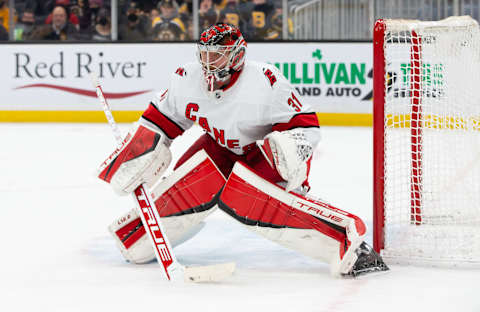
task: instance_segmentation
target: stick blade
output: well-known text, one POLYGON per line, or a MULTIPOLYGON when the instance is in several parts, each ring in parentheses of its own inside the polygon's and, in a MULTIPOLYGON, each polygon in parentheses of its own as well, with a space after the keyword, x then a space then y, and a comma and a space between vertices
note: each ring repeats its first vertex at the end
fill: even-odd
POLYGON ((184 282, 215 282, 220 281, 229 277, 234 273, 236 265, 235 262, 230 262, 226 263, 205 266, 185 267, 184 274, 184 282))

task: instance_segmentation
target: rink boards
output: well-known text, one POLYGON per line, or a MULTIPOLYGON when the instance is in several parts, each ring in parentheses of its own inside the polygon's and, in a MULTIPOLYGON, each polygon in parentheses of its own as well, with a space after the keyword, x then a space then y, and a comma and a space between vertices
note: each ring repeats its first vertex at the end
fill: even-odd
MULTIPOLYGON (((0 61, 3 69, 0 73, 2 99, 0 103, 0 122, 104 122, 105 120, 89 78, 89 71, 97 72, 115 116, 119 122, 131 122, 137 119, 155 94, 167 88, 171 74, 184 63, 195 62, 195 45, 191 43, 159 44, 152 43, 136 44, 70 44, 5 44, 0 51, 0 61)), ((275 64, 302 96, 302 101, 312 106, 318 113, 322 125, 372 125, 372 56, 371 43, 327 43, 249 43, 247 59, 275 64)))

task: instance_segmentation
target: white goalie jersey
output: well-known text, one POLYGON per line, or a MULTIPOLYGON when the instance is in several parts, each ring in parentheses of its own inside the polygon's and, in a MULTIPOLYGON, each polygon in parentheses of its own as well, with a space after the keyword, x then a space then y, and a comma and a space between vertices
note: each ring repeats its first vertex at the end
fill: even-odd
POLYGON ((143 114, 142 118, 162 129, 171 140, 175 138, 196 123, 202 127, 218 144, 238 155, 242 155, 251 148, 255 141, 263 138, 272 131, 283 131, 295 128, 302 128, 308 141, 315 147, 320 139, 318 118, 315 112, 302 102, 297 92, 274 66, 267 63, 245 62, 243 70, 236 78, 235 82, 224 90, 208 92, 201 66, 197 63, 190 63, 180 68, 173 74, 169 88, 157 94, 143 114))

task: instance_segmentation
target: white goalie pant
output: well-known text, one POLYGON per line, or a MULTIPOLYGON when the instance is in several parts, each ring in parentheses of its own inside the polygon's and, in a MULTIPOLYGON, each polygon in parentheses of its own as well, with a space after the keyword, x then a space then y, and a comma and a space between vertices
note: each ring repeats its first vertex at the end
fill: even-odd
MULTIPOLYGON (((154 200, 167 236, 174 248, 197 234, 204 226, 203 220, 217 208, 217 202, 219 194, 226 181, 218 169, 205 152, 201 150, 195 154, 169 176, 158 183, 150 190, 154 200)), ((108 228, 114 238, 124 258, 129 262, 138 264, 150 262, 156 258, 150 241, 147 236, 136 209, 132 210, 116 219, 108 228)))

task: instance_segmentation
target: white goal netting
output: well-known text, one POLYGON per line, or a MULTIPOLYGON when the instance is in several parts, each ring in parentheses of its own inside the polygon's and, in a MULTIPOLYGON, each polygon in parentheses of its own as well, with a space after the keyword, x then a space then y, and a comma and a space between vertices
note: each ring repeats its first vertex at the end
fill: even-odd
POLYGON ((385 257, 414 262, 456 263, 480 263, 480 32, 478 24, 470 17, 452 17, 438 22, 425 22, 401 20, 386 20, 384 36, 385 78, 384 124, 384 248, 382 253, 385 257))

